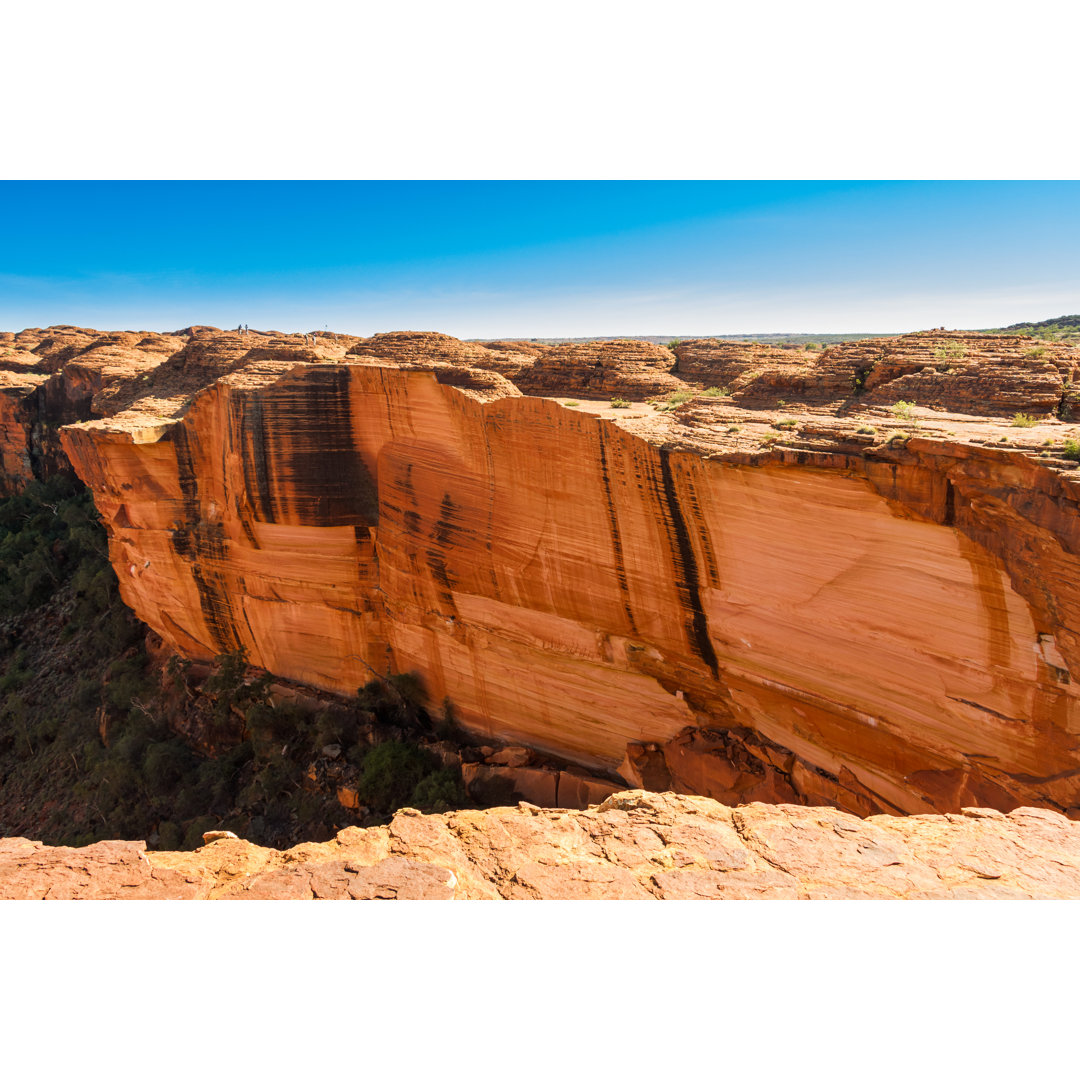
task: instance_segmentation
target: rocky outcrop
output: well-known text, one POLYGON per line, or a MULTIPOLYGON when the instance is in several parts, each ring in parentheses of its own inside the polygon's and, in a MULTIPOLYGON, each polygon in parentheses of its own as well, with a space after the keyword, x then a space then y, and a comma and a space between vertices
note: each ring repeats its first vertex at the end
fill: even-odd
POLYGON ((147 852, 143 843, 106 842, 79 849, 53 848, 22 839, 0 840, 0 899, 857 899, 1080 898, 1080 824, 1047 810, 1021 809, 1006 815, 987 809, 967 809, 959 814, 861 819, 834 809, 753 804, 730 808, 704 798, 623 791, 584 811, 547 811, 528 805, 427 816, 401 810, 387 827, 342 830, 333 841, 275 852, 226 835, 193 852, 147 852))
POLYGON ((675 359, 668 348, 642 341, 610 341, 555 346, 534 361, 529 369, 515 381, 526 394, 545 396, 571 396, 595 399, 614 398, 637 401, 685 390, 687 385, 670 373, 675 359))
MULTIPOLYGON (((1080 815, 1078 520, 1074 464, 1058 452, 1075 428, 1041 406, 1065 396, 1079 352, 1052 345, 1008 383, 1008 364, 1041 347, 1012 338, 934 333, 839 346, 817 354, 736 343, 682 342, 676 350, 624 341, 551 347, 516 342, 464 343, 443 335, 398 333, 366 338, 227 333, 206 329, 95 346, 92 333, 49 330, 25 341, 39 351, 26 374, 59 385, 92 352, 123 347, 138 353, 126 378, 110 375, 88 399, 95 418, 63 428, 63 446, 103 513, 124 598, 173 650, 201 659, 243 646, 254 664, 295 682, 347 695, 377 674, 419 671, 434 712, 450 701, 460 722, 477 736, 535 747, 606 778, 740 803, 757 800, 830 804, 861 814, 1037 805, 1080 815), (940 400, 982 412, 949 412, 907 380, 938 378, 967 391, 940 400), (966 350, 935 375, 908 368, 947 348, 966 350), (655 408, 642 402, 675 386, 690 400, 655 408), (1019 430, 992 418, 1037 412, 1039 425, 1019 430), (900 384, 909 406, 895 412, 884 393, 900 384), (625 410, 592 403, 617 395, 637 402, 625 410)), ((496 786, 507 778, 477 771, 472 783, 496 786)))
POLYGON ((861 408, 904 401, 935 410, 982 417, 993 416, 1011 417, 1018 412, 1051 417, 1072 406, 1072 387, 1080 367, 1080 351, 1075 346, 1016 337, 940 330, 836 344, 821 353, 753 343, 697 339, 677 344, 678 362, 672 373, 695 386, 728 388, 738 403, 749 405, 774 404, 779 398, 804 405, 861 408))
POLYGON ((819 353, 802 349, 784 348, 767 344, 709 339, 692 339, 681 342, 673 348, 678 360, 672 373, 696 387, 715 387, 733 390, 740 389, 764 373, 793 371, 802 373, 812 369, 819 353))
POLYGON ((359 340, 350 350, 349 359, 357 362, 392 363, 401 367, 431 368, 444 365, 453 367, 496 372, 508 379, 515 380, 530 368, 537 354, 536 348, 523 343, 495 342, 485 345, 462 341, 444 334, 425 332, 390 332, 359 340))
POLYGON ((979 416, 1013 416, 1017 411, 1037 416, 1054 416, 1066 399, 1080 363, 1080 349, 1060 343, 1038 343, 1016 336, 937 331, 931 331, 898 337, 838 344, 800 365, 774 364, 742 388, 735 399, 750 402, 782 396, 803 402, 839 404, 848 400, 863 407, 904 401, 941 411, 979 416))

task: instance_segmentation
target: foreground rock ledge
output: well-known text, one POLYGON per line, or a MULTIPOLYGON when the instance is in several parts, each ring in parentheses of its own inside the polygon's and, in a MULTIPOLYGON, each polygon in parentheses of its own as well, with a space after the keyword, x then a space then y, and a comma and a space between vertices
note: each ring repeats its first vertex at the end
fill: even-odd
POLYGON ((623 791, 584 811, 542 810, 524 802, 517 807, 427 815, 403 809, 388 826, 346 829, 330 842, 303 844, 286 851, 268 850, 238 839, 218 839, 193 852, 147 852, 143 842, 108 841, 81 848, 51 847, 21 838, 0 840, 0 899, 571 899, 1080 898, 1080 824, 1046 809, 1022 808, 1005 815, 990 809, 967 809, 958 814, 859 818, 832 808, 754 803, 732 808, 702 797, 623 791))

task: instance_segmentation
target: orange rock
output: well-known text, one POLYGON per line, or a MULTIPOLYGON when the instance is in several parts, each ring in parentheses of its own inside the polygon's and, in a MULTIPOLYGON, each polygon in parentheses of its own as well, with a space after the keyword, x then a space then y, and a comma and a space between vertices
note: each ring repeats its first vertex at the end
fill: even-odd
POLYGON ((685 384, 671 374, 675 356, 666 347, 633 340, 580 343, 553 347, 539 357, 514 380, 526 394, 572 396, 597 399, 618 397, 633 401, 684 390, 685 384))
MULTIPOLYGON (((64 448, 103 513, 123 597, 171 649, 200 660, 243 646, 255 664, 296 683, 350 695, 376 671, 419 671, 433 705, 449 697, 462 724, 478 736, 529 745, 601 771, 622 766, 631 782, 705 793, 736 803, 756 798, 826 801, 861 812, 955 810, 964 801, 1080 809, 1080 515, 1072 463, 1042 461, 1034 451, 972 445, 960 436, 1002 430, 985 417, 1048 410, 1078 367, 1078 350, 999 337, 935 333, 834 347, 819 355, 719 343, 684 343, 677 350, 624 342, 516 350, 412 333, 365 339, 232 334, 199 327, 177 335, 109 335, 57 326, 12 336, 13 394, 0 396, 0 452, 18 482, 21 409, 56 410, 64 448), (734 402, 698 395, 671 413, 587 414, 527 393, 640 396, 671 385, 700 387, 734 375, 734 402), (899 393, 923 403, 919 429, 887 409, 899 393), (931 405, 980 411, 936 424, 931 405), (873 417, 875 434, 859 434, 858 409, 873 417), (912 436, 889 446, 877 426, 912 436)), ((1039 433, 1073 431, 1051 418, 1039 433)))
POLYGON ((511 746, 502 749, 485 757, 485 763, 492 765, 503 765, 513 767, 520 767, 528 765, 532 762, 535 756, 534 752, 527 747, 511 746))
POLYGON ((557 794, 560 773, 554 771, 535 768, 511 768, 503 766, 492 766, 466 763, 462 765, 462 778, 467 790, 473 798, 483 802, 508 802, 523 800, 542 807, 554 807, 559 805, 557 794))
POLYGON ((302 844, 284 853, 226 837, 193 852, 146 852, 143 843, 110 842, 79 849, 50 847, 22 839, 0 840, 0 899, 54 898, 225 899, 441 899, 1032 898, 1080 898, 1080 823, 1046 810, 1023 808, 1004 815, 989 809, 966 809, 958 814, 902 817, 883 815, 862 819, 832 808, 754 804, 731 808, 701 797, 638 791, 620 791, 587 811, 508 807, 427 816, 402 810, 387 827, 345 829, 329 842, 302 844))
POLYGON ((611 795, 622 790, 621 786, 610 782, 592 777, 578 775, 564 770, 558 774, 557 805, 564 808, 582 810, 598 805, 611 795))
POLYGON ((345 786, 337 788, 337 798, 340 805, 348 809, 357 809, 360 804, 357 790, 345 786))

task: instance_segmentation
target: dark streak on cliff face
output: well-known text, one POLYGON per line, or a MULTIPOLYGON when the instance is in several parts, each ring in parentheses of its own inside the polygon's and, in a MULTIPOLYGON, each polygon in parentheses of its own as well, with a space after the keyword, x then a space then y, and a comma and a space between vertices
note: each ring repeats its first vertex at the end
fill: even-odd
POLYGON ((236 425, 241 441, 241 460, 243 464, 245 489, 251 497, 259 520, 270 523, 276 520, 274 510, 267 460, 267 429, 265 421, 264 397, 256 393, 232 397, 232 408, 239 412, 239 421, 236 425))
POLYGON ((271 421, 277 430, 302 432, 301 437, 282 440, 287 445, 298 447, 289 455, 285 469, 286 479, 302 477, 304 489, 312 493, 314 515, 310 523, 325 527, 362 524, 373 525, 378 523, 379 505, 377 486, 354 445, 351 423, 351 403, 349 393, 349 372, 347 368, 323 367, 306 372, 302 389, 287 385, 283 402, 276 393, 270 398, 276 412, 271 421), (308 432, 317 432, 317 437, 309 437, 308 432))
POLYGON ((697 527, 697 535, 704 558, 709 587, 718 589, 722 586, 717 561, 712 543, 711 535, 705 524, 705 516, 702 511, 696 488, 688 475, 684 480, 684 487, 686 494, 686 498, 690 505, 690 515, 697 527))
POLYGON ((485 412, 484 427, 484 449, 487 468, 488 502, 486 535, 483 539, 484 547, 487 554, 487 565, 492 597, 497 600, 501 599, 499 583, 494 564, 494 516, 496 485, 495 480, 496 475, 493 450, 490 435, 499 430, 498 421, 485 412))
MULTIPOLYGON (((426 556, 426 562, 439 588, 440 600, 456 618, 457 609, 452 590, 453 582, 442 554, 437 549, 429 549, 426 556)), ((456 506, 448 493, 441 502, 440 516, 432 530, 431 538, 439 548, 448 549, 453 545, 454 535, 460 532, 460 526, 454 522, 456 506)))
POLYGON ((184 509, 184 527, 173 536, 173 548, 188 561, 199 595, 201 608, 216 653, 235 651, 241 644, 235 630, 237 622, 227 584, 218 570, 224 563, 226 555, 226 540, 221 523, 206 522, 202 518, 194 453, 190 444, 188 429, 182 425, 176 425, 169 431, 176 450, 178 474, 184 509))
POLYGON ((699 573, 696 558, 678 496, 671 468, 669 447, 663 446, 658 451, 666 512, 664 518, 670 540, 670 546, 683 610, 688 611, 687 630, 689 640, 700 658, 707 664, 715 677, 718 673, 718 660, 708 631, 707 620, 701 601, 699 573))
POLYGON ((942 519, 943 517, 943 524, 950 527, 955 525, 956 517, 955 494, 955 487, 951 480, 946 480, 945 498, 942 519))
POLYGON ((623 548, 617 514, 615 509, 606 450, 606 428, 600 427, 598 440, 600 469, 616 567, 616 574, 625 612, 631 633, 636 636, 640 634, 635 619, 631 603, 623 552, 623 548))

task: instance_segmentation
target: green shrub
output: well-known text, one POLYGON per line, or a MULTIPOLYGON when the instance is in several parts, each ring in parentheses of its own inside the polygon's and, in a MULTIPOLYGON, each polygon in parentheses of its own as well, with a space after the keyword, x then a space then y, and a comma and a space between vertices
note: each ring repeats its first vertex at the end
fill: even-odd
POLYGON ((180 850, 184 845, 184 834, 180 827, 172 821, 163 821, 158 826, 158 849, 165 851, 180 850))
POLYGON ((327 744, 338 744, 347 749, 356 743, 359 735, 359 716, 355 710, 334 708, 323 710, 316 715, 314 721, 314 737, 311 743, 311 750, 318 751, 327 744))
POLYGON ((1080 442, 1073 438, 1066 438, 1063 444, 1063 448, 1060 456, 1069 460, 1080 461, 1080 442))
POLYGON ((796 428, 798 421, 794 418, 787 418, 776 421, 772 425, 773 427, 779 429, 787 429, 796 428))
POLYGON ((389 676, 384 679, 375 678, 358 690, 357 703, 362 710, 376 713, 380 720, 389 723, 410 724, 424 716, 425 691, 419 673, 407 672, 389 676))
POLYGON ((864 435, 873 435, 877 433, 877 429, 873 426, 869 425, 865 425, 857 429, 857 434, 864 435))
POLYGON ((665 412, 676 409, 680 405, 692 399, 695 395, 690 391, 679 391, 669 394, 663 402, 654 404, 657 411, 665 412))
POLYGON ((610 406, 613 408, 620 409, 629 408, 631 403, 627 400, 619 398, 615 398, 610 401, 610 406))
POLYGON ((576 401, 568 401, 563 404, 567 407, 575 408, 580 406, 580 402, 576 401))
POLYGON ((967 353, 967 348, 957 342, 946 342, 934 353, 935 359, 944 360, 960 359, 966 357, 967 353))
POLYGON ((190 748, 177 739, 172 739, 167 741, 149 745, 146 749, 142 765, 142 774, 147 790, 153 795, 162 795, 171 793, 194 764, 194 756, 190 748))
POLYGON ((891 410, 894 416, 900 419, 910 419, 913 414, 914 407, 913 403, 901 400, 897 402, 892 406, 891 410))
POLYGON ((466 805, 468 798, 459 771, 443 768, 425 777, 417 784, 408 800, 408 805, 424 811, 440 813, 466 805))
POLYGON ((710 397, 725 397, 729 395, 728 389, 714 386, 705 390, 703 396, 710 397))
POLYGON ((1038 420, 1029 414, 1018 412, 1012 418, 1011 426, 1021 428, 1029 428, 1037 425, 1038 420))
POLYGON ((398 742, 385 742, 371 749, 364 757, 358 787, 360 801, 382 815, 387 815, 404 805, 422 780, 437 769, 437 759, 429 752, 413 744, 398 742))

